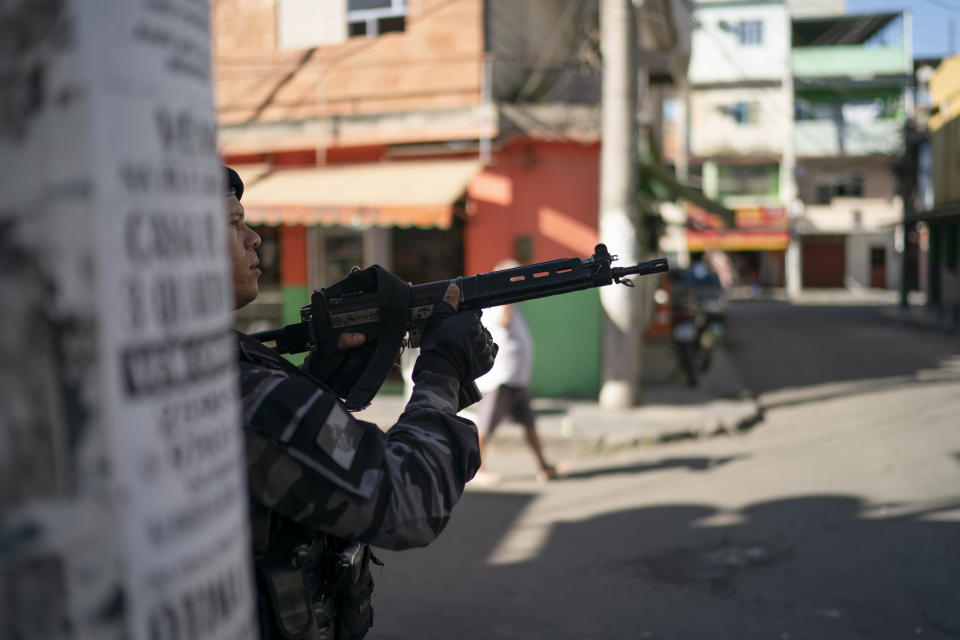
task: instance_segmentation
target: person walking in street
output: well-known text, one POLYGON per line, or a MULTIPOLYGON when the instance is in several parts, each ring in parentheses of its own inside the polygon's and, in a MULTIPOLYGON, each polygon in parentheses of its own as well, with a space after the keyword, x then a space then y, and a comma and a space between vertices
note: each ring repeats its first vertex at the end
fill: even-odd
MULTIPOLYGON (((535 457, 538 467, 537 476, 540 481, 552 480, 560 475, 559 467, 547 462, 536 427, 536 419, 532 407, 528 387, 532 375, 534 352, 532 337, 522 310, 515 303, 486 309, 484 319, 499 349, 497 358, 491 370, 485 375, 477 379, 477 384, 484 396, 477 406, 477 420, 482 463, 484 449, 497 426, 507 417, 520 424, 524 430, 525 442, 535 457)), ((475 477, 475 482, 482 484, 493 484, 500 481, 500 477, 481 466, 475 477)), ((493 270, 511 269, 521 266, 516 260, 507 259, 497 264, 493 270)))
MULTIPOLYGON (((243 422, 249 482, 253 553, 262 639, 361 639, 372 625, 370 562, 377 562, 367 544, 394 550, 427 545, 443 530, 465 486, 479 467, 479 445, 476 425, 458 415, 458 389, 491 369, 498 349, 474 311, 458 312, 459 290, 452 284, 426 324, 420 355, 413 369, 413 393, 397 423, 384 434, 376 425, 355 419, 336 395, 313 373, 315 364, 309 357, 303 367, 295 366, 251 336, 237 332, 243 422)), ((241 308, 258 297, 260 271, 257 252, 261 239, 244 221, 243 183, 236 171, 226 167, 228 234, 236 307, 241 308)), ((365 342, 363 334, 344 334, 336 347, 347 350, 365 342)))

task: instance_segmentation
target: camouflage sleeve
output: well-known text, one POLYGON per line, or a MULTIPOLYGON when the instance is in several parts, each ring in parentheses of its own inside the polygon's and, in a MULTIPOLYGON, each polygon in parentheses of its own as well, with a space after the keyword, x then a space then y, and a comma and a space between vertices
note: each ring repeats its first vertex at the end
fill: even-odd
POLYGON ((392 549, 422 546, 433 540, 447 523, 453 507, 479 465, 477 434, 474 424, 455 415, 459 386, 455 379, 425 371, 418 376, 411 399, 397 423, 385 434, 374 425, 354 419, 337 399, 306 378, 251 364, 240 364, 249 482, 252 499, 282 516, 327 533, 392 549))

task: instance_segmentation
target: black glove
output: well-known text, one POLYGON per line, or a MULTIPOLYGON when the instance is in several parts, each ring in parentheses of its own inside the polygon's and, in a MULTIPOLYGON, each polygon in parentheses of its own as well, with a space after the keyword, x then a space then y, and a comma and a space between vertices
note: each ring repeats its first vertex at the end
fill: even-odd
POLYGON ((492 368, 498 349, 490 334, 480 321, 480 312, 469 310, 456 312, 450 304, 444 301, 437 304, 424 327, 421 343, 421 353, 414 366, 413 378, 421 371, 426 370, 456 378, 462 383, 471 381, 485 374, 492 368))
MULTIPOLYGON (((345 398, 357 382, 377 345, 370 342, 348 350, 339 349, 335 340, 326 340, 319 344, 316 350, 308 353, 303 366, 305 370, 332 390, 341 398, 345 398)), ((340 337, 335 334, 334 338, 340 337)))

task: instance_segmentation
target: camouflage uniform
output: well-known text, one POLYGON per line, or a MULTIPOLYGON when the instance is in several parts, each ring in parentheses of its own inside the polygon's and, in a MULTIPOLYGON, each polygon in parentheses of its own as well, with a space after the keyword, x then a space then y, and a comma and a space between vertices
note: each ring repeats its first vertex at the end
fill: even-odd
POLYGON ((460 381, 425 369, 416 375, 413 394, 398 422, 384 434, 373 424, 356 420, 336 397, 311 376, 260 345, 255 339, 240 334, 240 369, 255 556, 257 560, 261 610, 277 607, 276 602, 303 599, 290 591, 306 588, 308 604, 299 603, 288 613, 292 620, 260 619, 266 637, 341 638, 361 637, 367 632, 363 622, 337 620, 324 631, 324 617, 339 616, 344 606, 362 617, 369 614, 369 574, 338 575, 330 560, 358 550, 345 541, 359 541, 393 550, 426 545, 442 531, 466 483, 480 466, 476 426, 456 415, 460 381), (334 593, 345 583, 361 583, 351 596, 334 593), (263 575, 276 570, 276 579, 263 575), (308 629, 302 636, 295 630, 308 629))

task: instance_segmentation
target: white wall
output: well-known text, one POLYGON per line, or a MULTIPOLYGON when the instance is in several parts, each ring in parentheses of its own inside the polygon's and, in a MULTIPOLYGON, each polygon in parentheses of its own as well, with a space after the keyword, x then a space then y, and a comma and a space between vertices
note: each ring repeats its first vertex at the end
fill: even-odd
POLYGON ((280 49, 296 49, 335 44, 345 41, 347 37, 346 0, 324 0, 320 3, 315 0, 278 0, 277 5, 278 45, 280 49))
POLYGON ((888 229, 902 221, 902 201, 899 197, 890 199, 871 198, 839 197, 833 199, 830 205, 821 205, 809 204, 805 206, 804 219, 819 233, 841 234, 878 231, 888 229))
POLYGON ((719 83, 735 83, 747 81, 781 80, 787 71, 789 63, 790 37, 790 24, 786 6, 781 2, 759 2, 754 4, 720 5, 698 4, 695 11, 696 22, 700 25, 694 31, 689 79, 692 84, 719 83), (720 27, 720 22, 735 24, 743 20, 763 20, 763 40, 761 45, 741 46, 734 34, 720 27))
POLYGON ((712 89, 693 89, 690 99, 690 146, 692 155, 702 157, 757 154, 779 156, 783 151, 786 140, 788 119, 792 117, 792 110, 781 87, 747 88, 732 87, 712 89), (756 122, 740 124, 721 109, 732 107, 737 102, 755 103, 758 109, 756 122))
MULTIPOLYGON (((863 198, 870 200, 879 200, 891 202, 897 197, 897 186, 893 171, 893 160, 881 163, 869 158, 838 158, 833 160, 821 161, 803 161, 797 177, 799 197, 811 206, 815 206, 817 185, 834 182, 838 176, 847 177, 860 176, 863 181, 863 198)), ((897 211, 900 211, 900 205, 896 204, 897 211)))
POLYGON ((889 198, 869 198, 839 197, 833 199, 831 205, 809 205, 805 207, 802 223, 805 233, 816 233, 846 236, 845 249, 845 281, 848 287, 870 287, 871 277, 870 252, 873 247, 884 247, 886 259, 885 288, 898 290, 901 279, 901 255, 895 249, 895 228, 902 220, 902 201, 899 197, 889 198))
POLYGON ((897 253, 894 246, 894 234, 892 228, 886 233, 851 235, 847 237, 845 251, 845 282, 848 287, 858 287, 869 288, 871 284, 871 250, 876 247, 882 247, 885 252, 885 280, 884 287, 888 289, 899 289, 902 271, 901 262, 901 254, 897 253))
MULTIPOLYGON (((787 0, 789 11, 794 17, 815 17, 835 15, 844 15, 846 12, 846 0, 787 0)), ((902 4, 909 4, 905 2, 902 4)))

